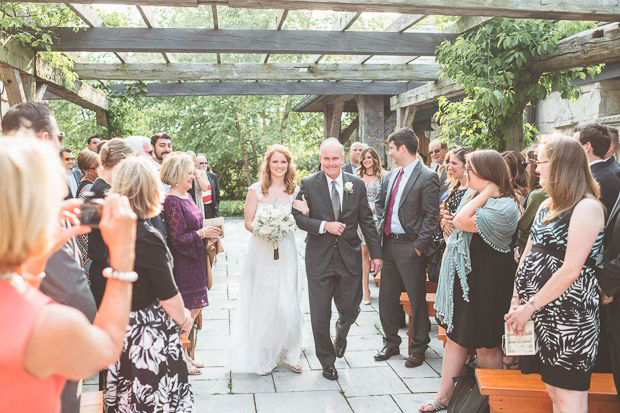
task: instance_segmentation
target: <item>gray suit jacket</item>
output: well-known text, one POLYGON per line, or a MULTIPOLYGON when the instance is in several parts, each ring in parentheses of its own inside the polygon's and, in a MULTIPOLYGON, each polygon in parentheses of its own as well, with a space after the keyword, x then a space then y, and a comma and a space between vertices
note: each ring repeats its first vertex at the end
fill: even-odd
POLYGON ((344 164, 342 168, 342 171, 350 174, 355 175, 355 169, 356 169, 351 162, 347 162, 349 163, 344 164))
MULTIPOLYGON (((431 253, 431 247, 434 234, 438 226, 439 210, 439 191, 440 185, 438 175, 419 161, 406 183, 401 182, 400 185, 405 185, 400 201, 398 212, 398 218, 407 235, 413 239, 413 246, 425 254, 431 253)), ((379 227, 379 234, 384 233, 385 221, 385 215, 391 198, 394 181, 397 169, 382 179, 382 188, 376 200, 376 210, 381 209, 381 217, 379 227)))
MULTIPOLYGON (((76 259, 71 245, 75 241, 71 240, 49 258, 45 269, 46 275, 41 284, 40 290, 58 303, 73 307, 80 311, 92 322, 96 314, 96 306, 84 270, 76 259)), ((67 381, 61 397, 62 413, 79 413, 80 400, 77 396, 77 389, 78 383, 74 381, 67 381)))
POLYGON ((347 270, 353 275, 362 275, 361 246, 361 241, 357 233, 358 226, 360 227, 369 249, 370 255, 373 259, 382 258, 382 252, 378 235, 371 210, 368 202, 365 185, 363 180, 350 174, 343 172, 343 183, 351 182, 354 186, 351 193, 343 192, 343 206, 338 221, 347 225, 342 235, 338 237, 327 232, 319 234, 321 221, 331 222, 336 220, 332 207, 330 194, 326 177, 323 172, 319 172, 303 179, 297 199, 301 199, 304 195, 310 209, 309 217, 304 215, 295 210, 293 212, 297 225, 308 234, 306 242, 306 270, 308 274, 322 274, 326 269, 331 259, 336 243, 347 270))

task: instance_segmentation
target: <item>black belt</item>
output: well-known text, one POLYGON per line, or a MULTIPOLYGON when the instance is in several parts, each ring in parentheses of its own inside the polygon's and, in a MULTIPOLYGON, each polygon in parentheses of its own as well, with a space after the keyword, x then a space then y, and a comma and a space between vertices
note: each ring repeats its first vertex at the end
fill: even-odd
MULTIPOLYGON (((531 248, 531 252, 535 252, 550 255, 564 263, 566 252, 565 250, 560 250, 556 248, 544 245, 538 244, 534 244, 531 248)), ((596 261, 590 257, 588 257, 583 265, 596 269, 597 267, 596 261)))
POLYGON ((405 234, 404 234, 391 233, 386 236, 390 239, 395 240, 412 241, 412 239, 409 235, 405 234))

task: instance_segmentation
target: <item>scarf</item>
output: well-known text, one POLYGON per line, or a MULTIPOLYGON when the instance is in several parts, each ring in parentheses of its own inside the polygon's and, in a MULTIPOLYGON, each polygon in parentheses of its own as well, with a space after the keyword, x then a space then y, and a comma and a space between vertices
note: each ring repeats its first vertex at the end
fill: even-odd
MULTIPOLYGON (((463 299, 469 302, 467 276, 471 271, 470 244, 473 234, 455 229, 447 240, 445 250, 442 260, 435 303, 436 315, 439 321, 447 326, 447 332, 453 331, 453 310, 454 306, 453 295, 455 273, 458 278, 463 291, 463 299)), ((504 253, 510 252, 511 248, 512 237, 516 230, 518 219, 518 208, 513 198, 504 197, 500 198, 490 198, 485 205, 476 211, 476 224, 479 233, 484 241, 495 250, 504 253)), ((457 213, 473 198, 475 192, 469 189, 465 194, 458 208, 457 213)))

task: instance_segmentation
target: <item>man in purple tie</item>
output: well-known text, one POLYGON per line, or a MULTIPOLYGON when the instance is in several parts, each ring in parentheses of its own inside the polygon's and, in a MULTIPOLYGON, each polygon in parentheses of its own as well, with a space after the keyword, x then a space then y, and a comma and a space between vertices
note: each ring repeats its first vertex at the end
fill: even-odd
POLYGON ((424 361, 425 354, 429 341, 430 323, 425 300, 425 256, 431 253, 433 235, 437 229, 439 212, 439 178, 434 172, 417 159, 418 141, 413 129, 403 128, 394 132, 388 137, 389 153, 397 167, 391 172, 390 176, 382 181, 382 196, 377 197, 377 209, 383 211, 379 229, 383 242, 384 263, 382 272, 379 299, 380 318, 385 335, 384 340, 384 347, 375 357, 376 362, 386 360, 400 353, 399 347, 401 340, 398 331, 402 318, 400 307, 400 294, 404 290, 408 293, 413 310, 413 337, 405 367, 419 367, 424 361))

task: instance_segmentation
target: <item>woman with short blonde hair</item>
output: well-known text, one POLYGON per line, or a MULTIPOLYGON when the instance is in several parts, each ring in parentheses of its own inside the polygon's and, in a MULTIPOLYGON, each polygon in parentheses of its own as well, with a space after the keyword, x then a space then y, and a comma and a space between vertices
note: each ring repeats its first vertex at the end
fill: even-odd
MULTIPOLYGON (((206 252, 204 238, 217 238, 222 234, 218 227, 209 227, 203 228, 203 215, 188 192, 192 185, 195 176, 194 171, 194 164, 190 156, 186 153, 174 152, 166 156, 161 167, 161 178, 164 183, 170 185, 171 189, 165 199, 163 213, 167 227, 167 239, 174 261, 173 273, 186 308, 190 309, 193 320, 208 304, 207 281, 206 252)), ((190 374, 200 374, 199 368, 203 366, 193 360, 186 354, 190 374)))
POLYGON ((176 286, 172 272, 172 256, 162 235, 148 220, 159 213, 160 203, 159 178, 147 157, 137 156, 125 160, 114 170, 111 192, 126 196, 132 208, 138 217, 135 251, 135 270, 140 277, 134 285, 129 325, 125 335, 123 351, 120 357, 108 370, 105 391, 107 412, 128 411, 150 411, 191 412, 193 402, 187 367, 183 359, 179 331, 186 333, 191 329, 193 322, 190 312, 184 308, 183 299, 176 286), (149 340, 143 340, 144 332, 148 328, 149 340), (170 400, 175 400, 170 404, 165 403, 170 400), (141 354, 137 360, 135 354, 141 354), (151 396, 158 393, 158 397, 151 396))
POLYGON ((58 157, 52 146, 35 139, 21 138, 3 138, 0 147, 0 173, 3 183, 0 187, 0 198, 4 200, 0 213, 0 330, 6 338, 0 341, 0 386, 2 393, 0 400, 0 411, 23 411, 47 413, 58 413, 61 408, 61 394, 66 379, 76 380, 89 377, 115 360, 120 353, 130 308, 132 271, 134 263, 135 218, 126 199, 114 194, 104 203, 100 228, 109 247, 112 270, 102 306, 92 325, 80 311, 55 302, 25 281, 30 279, 38 288, 48 257, 71 237, 86 232, 87 228, 79 226, 68 228, 60 227, 60 217, 73 214, 76 206, 76 200, 62 201, 67 191, 58 157))

